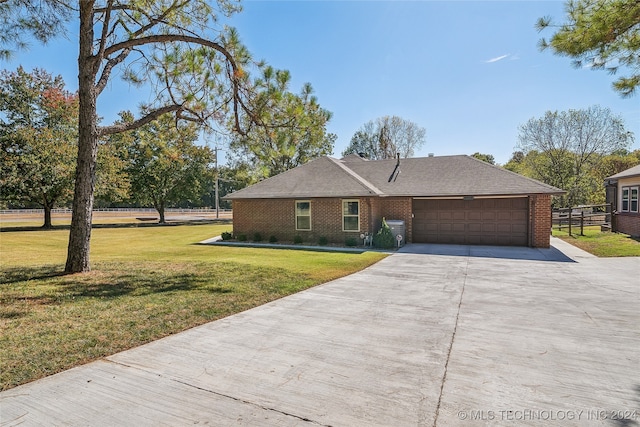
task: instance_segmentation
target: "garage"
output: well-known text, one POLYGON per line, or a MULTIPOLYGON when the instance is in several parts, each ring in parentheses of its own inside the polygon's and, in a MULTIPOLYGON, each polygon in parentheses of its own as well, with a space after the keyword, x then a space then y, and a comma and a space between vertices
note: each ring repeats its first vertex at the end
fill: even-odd
POLYGON ((528 246, 528 224, 529 214, 527 197, 517 197, 515 198, 476 198, 471 200, 463 199, 413 199, 413 243, 436 243, 490 245, 528 246))

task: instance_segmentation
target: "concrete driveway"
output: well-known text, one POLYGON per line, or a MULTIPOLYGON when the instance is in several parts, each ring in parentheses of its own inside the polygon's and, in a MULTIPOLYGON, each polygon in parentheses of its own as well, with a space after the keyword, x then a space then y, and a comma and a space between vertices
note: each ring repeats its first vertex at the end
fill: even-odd
POLYGON ((0 394, 0 426, 29 425, 156 426, 160 425, 359 426, 591 425, 640 426, 640 258, 598 259, 554 239, 555 248, 549 250, 435 245, 411 245, 366 270, 265 305, 2 393, 0 394))

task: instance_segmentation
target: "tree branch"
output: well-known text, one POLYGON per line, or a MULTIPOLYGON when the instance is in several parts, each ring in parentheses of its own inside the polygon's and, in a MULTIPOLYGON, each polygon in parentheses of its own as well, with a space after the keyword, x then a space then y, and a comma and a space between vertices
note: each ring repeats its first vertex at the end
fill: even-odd
POLYGON ((174 112, 179 112, 185 109, 182 105, 174 104, 172 105, 168 105, 151 111, 139 119, 129 123, 121 123, 109 126, 98 127, 98 136, 104 136, 129 131, 140 127, 155 120, 164 114, 174 112))

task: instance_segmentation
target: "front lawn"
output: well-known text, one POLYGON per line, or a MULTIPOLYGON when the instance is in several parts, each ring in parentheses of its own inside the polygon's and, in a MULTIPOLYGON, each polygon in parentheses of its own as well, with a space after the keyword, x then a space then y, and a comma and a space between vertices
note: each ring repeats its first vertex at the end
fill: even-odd
POLYGON ((579 235, 579 227, 572 229, 572 236, 569 236, 567 229, 559 230, 553 230, 553 236, 557 237, 579 248, 599 257, 613 257, 640 256, 640 240, 621 233, 601 232, 599 226, 584 227, 584 236, 579 235))
POLYGON ((187 225, 145 228, 94 229, 92 233, 92 273, 63 275, 68 230, 20 232, 4 232, 0 236, 0 388, 4 390, 180 331, 254 307, 313 286, 360 270, 383 258, 384 254, 369 252, 361 254, 328 253, 273 249, 234 248, 199 245, 195 243, 230 229, 229 225, 187 225))

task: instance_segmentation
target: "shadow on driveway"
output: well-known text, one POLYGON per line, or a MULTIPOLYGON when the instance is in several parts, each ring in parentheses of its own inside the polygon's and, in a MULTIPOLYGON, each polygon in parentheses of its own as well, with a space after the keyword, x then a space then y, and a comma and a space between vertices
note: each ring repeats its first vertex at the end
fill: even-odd
POLYGON ((573 264, 575 261, 553 246, 548 248, 511 247, 499 246, 480 246, 464 245, 442 244, 407 244, 397 252, 401 253, 420 254, 488 258, 537 261, 568 262, 573 264))

